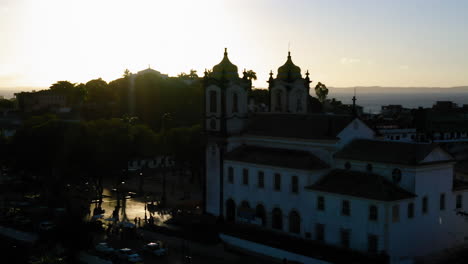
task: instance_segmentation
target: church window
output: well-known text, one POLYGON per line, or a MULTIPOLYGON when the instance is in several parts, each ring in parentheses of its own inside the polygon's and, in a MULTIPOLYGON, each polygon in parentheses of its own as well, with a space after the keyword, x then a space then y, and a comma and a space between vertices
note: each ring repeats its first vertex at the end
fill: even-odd
POLYGON ((229 167, 228 170, 228 181, 229 183, 233 183, 234 181, 234 171, 233 167, 229 167))
POLYGON ((462 195, 460 194, 459 193, 456 197, 456 209, 461 209, 462 207, 462 195))
POLYGON ((277 91, 275 95, 276 95, 276 99, 275 97, 276 102, 276 106, 275 111, 282 111, 282 91, 277 91))
POLYGON ((264 188, 264 173, 263 171, 259 171, 258 174, 258 187, 260 188, 264 188))
POLYGON ((373 221, 377 221, 378 219, 378 210, 377 206, 373 205, 372 204, 369 208, 369 220, 373 221))
POLYGON ((294 210, 290 212, 289 217, 289 232, 299 234, 300 232, 300 216, 298 212, 294 210))
POLYGON ((281 175, 278 173, 277 172, 274 176, 274 187, 275 191, 280 191, 281 189, 281 175))
POLYGON ((342 206, 341 211, 342 215, 349 216, 350 216, 350 202, 347 200, 343 200, 342 202, 342 206))
POLYGON ((350 230, 348 229, 341 229, 340 234, 340 236, 341 246, 345 248, 349 248, 350 244, 350 230))
POLYGON ((426 195, 424 198, 423 196, 422 203, 422 213, 425 214, 428 212, 428 199, 426 195))
POLYGON ((439 200, 440 206, 439 204, 440 210, 445 210, 445 194, 443 193, 441 194, 440 195, 440 202, 439 200))
POLYGON ((216 121, 214 118, 210 120, 210 129, 215 130, 216 128, 216 121))
POLYGON ((298 193, 299 189, 298 184, 299 186, 298 181, 298 177, 296 176, 292 176, 292 192, 294 193, 298 193))
POLYGON ((367 172, 370 172, 368 173, 372 172, 373 168, 372 164, 367 164, 366 168, 367 172))
POLYGON ((232 113, 237 113, 238 111, 238 97, 237 93, 234 93, 233 96, 233 102, 232 109, 232 113))
POLYGON ((351 166, 350 162, 346 162, 345 165, 345 169, 348 170, 352 167, 351 166))
POLYGON ((243 183, 244 185, 248 185, 249 181, 248 182, 249 177, 249 173, 247 168, 244 168, 243 171, 243 183))
POLYGON ((217 92, 215 91, 210 91, 210 112, 214 113, 217 112, 217 92))
POLYGON ((409 220, 410 218, 411 220, 414 216, 414 202, 413 204, 412 202, 408 204, 407 212, 409 220))
POLYGON ((263 226, 267 225, 266 224, 266 212, 264 206, 262 204, 258 204, 256 208, 256 212, 255 216, 260 219, 261 219, 262 225, 263 226))
POLYGON ((401 181, 402 173, 400 169, 396 168, 392 171, 392 179, 394 183, 399 183, 401 181))
POLYGON ((368 252, 370 253, 374 253, 374 254, 378 252, 378 236, 369 234, 371 235, 368 235, 368 252))
POLYGON ((300 96, 297 100, 296 108, 296 112, 302 112, 302 99, 300 96))
POLYGON ((274 208, 272 212, 272 228, 282 230, 282 213, 281 209, 277 208, 274 208))
POLYGON ((399 222, 400 218, 399 205, 393 205, 392 208, 392 222, 399 222))
POLYGON ((325 226, 326 225, 317 223, 315 226, 315 239, 318 241, 324 241, 325 239, 325 226))
POLYGON ((325 200, 323 196, 318 196, 317 199, 317 210, 322 211, 326 210, 325 209, 325 200))

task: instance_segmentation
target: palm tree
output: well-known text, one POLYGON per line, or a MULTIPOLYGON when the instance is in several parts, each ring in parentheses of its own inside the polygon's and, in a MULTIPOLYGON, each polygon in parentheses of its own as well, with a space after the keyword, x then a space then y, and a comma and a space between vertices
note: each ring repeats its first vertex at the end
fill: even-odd
POLYGON ((251 81, 252 80, 257 80, 256 72, 252 71, 254 70, 249 70, 245 72, 244 73, 244 77, 245 75, 247 79, 251 81))

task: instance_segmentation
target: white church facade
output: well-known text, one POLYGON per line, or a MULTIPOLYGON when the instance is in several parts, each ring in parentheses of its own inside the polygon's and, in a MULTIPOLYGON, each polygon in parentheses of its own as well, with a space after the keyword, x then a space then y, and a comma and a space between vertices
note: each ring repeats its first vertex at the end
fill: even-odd
POLYGON ((255 225, 259 228, 291 236, 315 241, 335 247, 347 248, 367 254, 387 254, 392 263, 407 261, 461 245, 468 241, 468 222, 459 214, 468 210, 468 184, 454 179, 453 157, 436 144, 429 144, 383 141, 375 139, 375 132, 358 118, 352 115, 311 114, 307 112, 310 83, 308 72, 302 77, 300 68, 293 64, 290 54, 285 64, 278 69, 277 79, 270 74, 269 84, 270 100, 270 111, 266 113, 249 113, 247 103, 251 82, 245 77, 238 77, 237 67, 230 62, 226 51, 222 62, 214 67, 212 73, 205 73, 205 130, 207 134, 206 159, 206 184, 205 207, 207 213, 223 218, 226 222, 255 225))

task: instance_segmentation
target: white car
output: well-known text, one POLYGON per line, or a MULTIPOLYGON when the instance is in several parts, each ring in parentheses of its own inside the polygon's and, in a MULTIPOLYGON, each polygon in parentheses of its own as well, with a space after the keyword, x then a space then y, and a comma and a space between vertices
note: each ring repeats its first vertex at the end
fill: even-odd
POLYGON ((139 254, 135 252, 128 248, 122 248, 117 251, 117 256, 122 259, 124 259, 132 263, 142 262, 143 260, 139 254))
POLYGON ((108 253, 112 253, 116 250, 111 247, 105 242, 100 242, 102 243, 98 243, 95 248, 96 250, 97 251, 103 253, 110 254, 108 253))
POLYGON ((144 248, 147 251, 157 256, 162 256, 167 255, 168 251, 166 250, 168 249, 163 247, 161 242, 159 241, 157 242, 152 242, 145 245, 144 248))

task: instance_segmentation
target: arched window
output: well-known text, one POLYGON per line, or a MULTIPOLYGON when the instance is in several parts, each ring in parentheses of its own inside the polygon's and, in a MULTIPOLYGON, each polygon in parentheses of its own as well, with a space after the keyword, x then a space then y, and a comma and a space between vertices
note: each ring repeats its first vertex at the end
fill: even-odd
POLYGON ((296 112, 302 112, 303 108, 302 107, 302 97, 299 96, 297 100, 296 107, 296 112))
POLYGON ((233 95, 233 99, 232 104, 233 102, 232 109, 232 113, 237 113, 238 111, 238 97, 237 93, 234 93, 233 95))
POLYGON ((233 167, 229 167, 228 170, 228 181, 229 183, 233 183, 234 181, 234 171, 233 167))
POLYGON ((348 170, 352 167, 351 166, 350 162, 346 162, 345 165, 344 164, 346 170, 348 170))
POLYGON ((215 130, 216 128, 216 121, 214 118, 210 120, 210 129, 215 130))
POLYGON ((376 221, 378 220, 378 211, 377 206, 373 205, 372 204, 369 208, 369 220, 376 221))
POLYGON ((210 91, 210 112, 214 113, 217 112, 217 92, 215 91, 210 91))
POLYGON ((299 189, 298 176, 292 176, 291 185, 293 194, 294 193, 298 193, 299 189))
POLYGON ((282 213, 281 209, 277 208, 274 208, 272 212, 272 228, 280 230, 282 230, 283 226, 282 221, 282 213))
POLYGON ((256 217, 262 220, 261 221, 262 226, 265 226, 266 224, 266 212, 264 206, 260 204, 258 204, 256 208, 256 217))
POLYGON ((277 91, 275 95, 276 96, 275 100, 276 106, 275 111, 282 111, 282 91, 277 91))
POLYGON ((289 232, 299 234, 300 232, 300 216, 298 212, 294 210, 290 212, 289 217, 289 232))
POLYGON ((226 202, 226 220, 229 221, 235 221, 236 208, 235 203, 232 199, 228 199, 226 202))
POLYGON ((402 173, 400 169, 396 168, 392 171, 392 179, 394 183, 398 183, 400 182, 402 177, 402 173))

